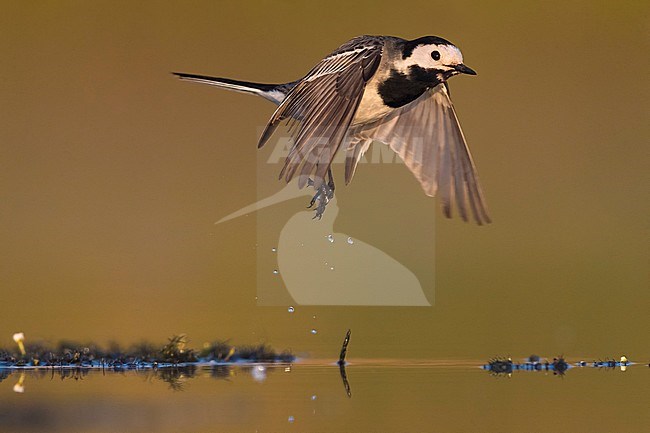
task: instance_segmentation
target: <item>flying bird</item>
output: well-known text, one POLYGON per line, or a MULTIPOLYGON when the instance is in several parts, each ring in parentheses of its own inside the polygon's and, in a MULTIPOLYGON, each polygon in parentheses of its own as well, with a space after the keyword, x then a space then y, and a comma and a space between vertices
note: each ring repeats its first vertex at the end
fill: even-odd
POLYGON ((294 140, 279 177, 288 182, 298 176, 298 187, 313 186, 316 192, 309 207, 318 201, 315 217, 320 218, 333 195, 335 187, 331 169, 332 162, 338 151, 345 152, 345 183, 349 184, 355 173, 358 163, 373 141, 384 143, 397 153, 421 185, 426 195, 439 197, 444 215, 451 218, 454 203, 461 218, 466 221, 472 216, 479 225, 490 221, 475 167, 451 100, 447 80, 458 74, 476 75, 475 71, 464 64, 462 53, 454 44, 440 37, 428 36, 410 40, 395 37, 366 35, 351 39, 323 59, 301 79, 283 84, 263 84, 210 76, 173 72, 178 78, 260 96, 278 105, 261 136, 257 148, 264 146, 276 128, 285 120, 288 124, 294 140))

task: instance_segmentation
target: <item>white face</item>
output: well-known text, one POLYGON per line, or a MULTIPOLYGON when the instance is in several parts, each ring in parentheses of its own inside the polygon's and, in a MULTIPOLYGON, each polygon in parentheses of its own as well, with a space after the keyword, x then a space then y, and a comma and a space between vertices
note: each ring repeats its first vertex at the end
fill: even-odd
POLYGON ((462 54, 458 48, 452 45, 439 45, 429 44, 417 46, 413 51, 412 55, 404 60, 400 59, 396 61, 396 66, 401 72, 405 73, 409 70, 410 66, 416 65, 426 69, 436 69, 444 71, 454 69, 455 66, 463 63, 463 59, 462 54), (436 56, 435 52, 439 53, 436 56))

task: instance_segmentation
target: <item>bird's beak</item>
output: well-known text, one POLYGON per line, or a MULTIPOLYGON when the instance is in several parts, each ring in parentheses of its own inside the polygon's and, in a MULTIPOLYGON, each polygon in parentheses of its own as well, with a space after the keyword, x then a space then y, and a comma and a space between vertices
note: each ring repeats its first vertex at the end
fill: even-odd
POLYGON ((459 72, 465 74, 473 75, 477 75, 477 73, 472 69, 462 63, 455 66, 454 69, 459 72))

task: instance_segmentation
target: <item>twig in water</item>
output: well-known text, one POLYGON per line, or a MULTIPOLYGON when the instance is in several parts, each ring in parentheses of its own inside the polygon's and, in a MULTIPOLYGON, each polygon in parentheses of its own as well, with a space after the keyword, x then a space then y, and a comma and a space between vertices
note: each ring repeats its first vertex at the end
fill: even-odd
POLYGON ((345 359, 347 351, 347 347, 349 343, 351 334, 351 330, 348 330, 344 339, 340 353, 339 359, 337 363, 339 365, 340 373, 346 392, 347 396, 351 399, 351 389, 348 381, 346 372, 345 367, 345 359))
POLYGON ((341 348, 340 355, 338 362, 338 365, 342 366, 345 365, 345 359, 347 351, 347 347, 349 343, 351 334, 350 328, 347 332, 341 348))

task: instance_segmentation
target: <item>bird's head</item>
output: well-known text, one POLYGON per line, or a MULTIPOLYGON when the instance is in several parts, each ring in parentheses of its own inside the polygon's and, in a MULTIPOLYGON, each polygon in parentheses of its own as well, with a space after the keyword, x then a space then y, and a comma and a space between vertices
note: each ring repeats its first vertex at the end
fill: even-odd
POLYGON ((442 38, 434 36, 428 36, 404 42, 401 47, 401 57, 397 59, 395 63, 398 69, 403 73, 424 80, 431 78, 439 82, 443 82, 455 75, 462 74, 476 75, 476 72, 463 63, 463 57, 461 51, 454 45, 450 42, 442 38))

